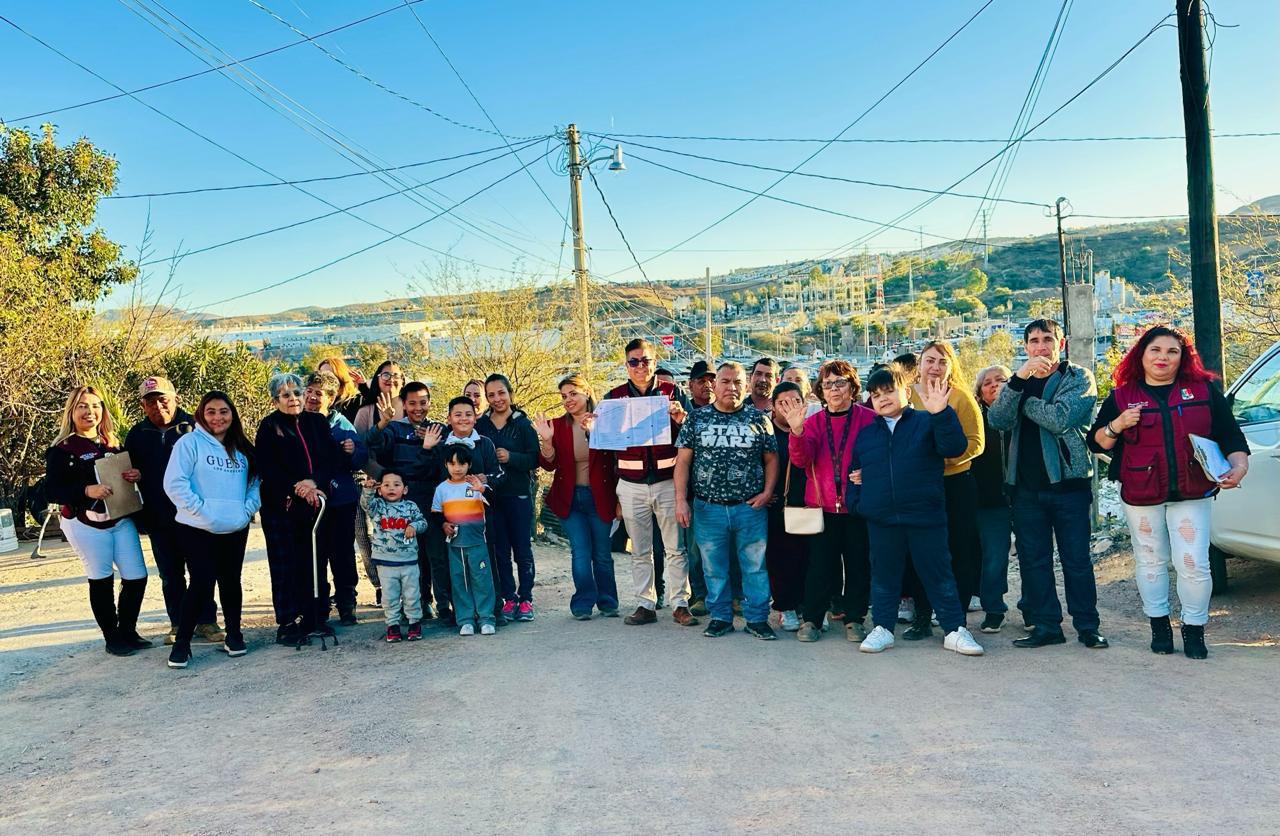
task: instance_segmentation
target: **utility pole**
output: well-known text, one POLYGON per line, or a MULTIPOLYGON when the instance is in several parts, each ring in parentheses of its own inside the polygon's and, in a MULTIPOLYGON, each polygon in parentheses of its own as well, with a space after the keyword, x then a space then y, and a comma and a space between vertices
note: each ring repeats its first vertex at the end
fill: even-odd
POLYGON ((565 135, 568 148, 574 257, 574 270, 581 341, 581 372, 591 378, 593 367, 592 360, 590 312, 588 294, 588 276, 584 241, 581 190, 582 166, 580 159, 579 136, 576 125, 571 123, 567 127, 565 135))
MULTIPOLYGON (((1060 273, 1060 281, 1063 311, 1062 316, 1062 324, 1064 333, 1068 332, 1068 319, 1067 315, 1068 305, 1067 297, 1066 262, 1065 242, 1062 224, 1063 216, 1063 206, 1068 200, 1064 197, 1059 197, 1055 203, 1055 207, 1060 273)), ((1070 352, 1070 344, 1068 340, 1067 348, 1064 352, 1064 356, 1069 358, 1070 352)))
POLYGON ((990 247, 988 241, 988 210, 984 208, 981 211, 983 235, 983 249, 984 253, 983 260, 983 267, 984 271, 988 269, 989 261, 990 247))
POLYGON ((706 267, 706 274, 705 321, 705 358, 708 364, 713 363, 712 348, 712 301, 710 268, 706 267))
POLYGON ((1204 13, 1201 0, 1176 0, 1180 69, 1186 149, 1192 308, 1195 344, 1207 368, 1220 374, 1224 373, 1217 221, 1215 204, 1208 80, 1205 64, 1203 29, 1204 13))

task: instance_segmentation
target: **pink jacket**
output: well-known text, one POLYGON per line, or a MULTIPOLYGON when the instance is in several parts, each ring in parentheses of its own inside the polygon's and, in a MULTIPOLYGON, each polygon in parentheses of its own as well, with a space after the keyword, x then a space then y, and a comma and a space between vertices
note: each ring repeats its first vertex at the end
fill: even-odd
MULTIPOLYGON (((805 492, 805 504, 809 507, 822 507, 826 512, 835 513, 837 473, 842 481, 847 482, 855 440, 859 430, 873 422, 875 412, 862 404, 853 404, 848 413, 835 415, 826 411, 813 414, 804 420, 802 436, 791 434, 789 441, 791 464, 805 470, 808 475, 805 492), (839 448, 847 420, 853 422, 845 443, 838 469, 834 469, 827 431, 828 421, 831 428, 831 439, 835 447, 839 448)), ((842 505, 841 513, 849 512, 847 505, 842 505)))

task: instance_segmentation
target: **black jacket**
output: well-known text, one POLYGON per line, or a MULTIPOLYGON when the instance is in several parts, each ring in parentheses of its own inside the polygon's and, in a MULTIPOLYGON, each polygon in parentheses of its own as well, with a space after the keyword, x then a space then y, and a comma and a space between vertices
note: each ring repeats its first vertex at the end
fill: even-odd
POLYGON ((495 448, 505 448, 510 457, 503 467, 506 475, 494 490, 495 494, 502 496, 533 496, 533 473, 538 465, 539 438, 527 415, 522 410, 514 409, 502 429, 496 427, 488 413, 478 419, 475 428, 478 433, 491 440, 495 448))
POLYGON ((310 506, 294 495, 294 484, 304 479, 311 479, 329 497, 334 491, 333 480, 340 478, 350 479, 350 472, 346 467, 346 458, 337 442, 332 437, 327 418, 318 413, 304 412, 296 416, 285 414, 277 410, 265 417, 258 426, 255 441, 256 462, 261 478, 262 507, 264 512, 278 514, 289 510, 300 511, 310 506))
POLYGON ((1005 488, 1005 475, 1008 456, 1009 434, 995 428, 991 425, 986 404, 979 403, 983 417, 985 437, 985 445, 982 453, 972 460, 971 471, 976 484, 978 504, 979 508, 995 508, 1008 507, 1009 503, 1005 488))
POLYGON ((176 508, 163 489, 163 481, 173 446, 182 435, 193 430, 195 425, 194 417, 179 408, 170 426, 158 428, 146 417, 131 428, 124 441, 124 449, 129 453, 133 466, 142 473, 138 485, 144 504, 140 517, 147 527, 174 524, 176 508))

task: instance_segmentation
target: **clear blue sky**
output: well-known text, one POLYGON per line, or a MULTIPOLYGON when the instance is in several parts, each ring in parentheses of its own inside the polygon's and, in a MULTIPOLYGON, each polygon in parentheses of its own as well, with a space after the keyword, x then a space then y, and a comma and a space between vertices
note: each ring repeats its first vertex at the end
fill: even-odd
MULTIPOLYGON (((413 7, 501 129, 512 136, 550 135, 572 120, 587 131, 687 135, 832 137, 972 15, 980 1, 738 3, 651 2, 583 5, 432 2, 413 7)), ((1059 9, 1058 0, 997 0, 968 29, 854 129, 847 137, 1007 137, 1059 9)), ((451 125, 360 80, 308 43, 246 65, 383 165, 403 164, 501 146, 499 138, 451 125)), ((1148 215, 1186 212, 1183 145, 1167 142, 1024 144, 1002 194, 1047 203, 1065 194, 1079 213, 1148 215)), ((126 98, 48 116, 64 143, 83 134, 119 159, 119 194, 257 182, 272 179, 126 98)), ((281 177, 298 178, 352 173, 359 167, 216 72, 137 96, 281 177)), ((70 2, 10 4, 2 14, 128 90, 206 67, 134 13, 143 3, 70 2)), ((329 207, 288 187, 103 203, 100 220, 111 237, 135 249, 150 215, 154 258, 322 214, 329 207)), ((822 254, 873 229, 864 223, 761 199, 707 234, 645 266, 652 278, 677 278, 822 254)), ((294 275, 387 237, 350 216, 339 216, 183 260, 175 277, 185 305, 196 307, 294 275)), ((1168 27, 1151 38, 1103 81, 1031 136, 1181 134, 1176 32, 1168 27)), ((1273 54, 1280 37, 1280 3, 1218 0, 1212 7, 1220 24, 1212 65, 1213 121, 1217 132, 1279 131, 1273 54)), ((376 80, 458 121, 488 127, 487 121, 407 9, 402 8, 319 41, 376 80)), ((662 170, 632 157, 624 174, 597 174, 624 231, 643 260, 674 244, 740 204, 748 196, 662 170)), ((1173 8, 1173 0, 1075 0, 1036 112, 1037 120, 1076 92, 1173 8)), ((217 307, 219 313, 272 311, 300 304, 336 304, 404 295, 412 276, 436 261, 428 251, 397 240, 287 286, 217 307)), ((801 171, 935 188, 945 187, 998 149, 997 145, 843 145, 829 147, 801 171)), ((568 275, 572 253, 560 257, 565 224, 523 173, 465 204, 461 217, 524 251, 523 270, 568 275)), ((112 89, 9 27, 0 25, 6 72, 0 118, 33 128, 44 120, 15 118, 113 93, 112 89)), ((250 2, 173 0, 165 6, 216 46, 239 58, 297 40, 299 36, 250 2)), ((1220 211, 1280 191, 1279 138, 1221 139, 1215 145, 1220 211)), ((919 202, 922 195, 792 177, 774 195, 872 219, 888 220, 919 202)), ((258 0, 309 35, 397 5, 396 0, 258 0)), ((583 189, 593 274, 625 280, 640 278, 589 180, 583 189)), ((440 218, 413 234, 420 243, 492 266, 511 267, 512 250, 440 218)), ((635 140, 789 170, 818 145, 635 140)), ((977 202, 945 196, 906 224, 956 238, 969 230, 977 202)), ((762 189, 778 175, 633 149, 636 154, 747 188, 762 189)), ((510 156, 437 184, 447 206, 516 169, 510 156)), ((341 206, 376 197, 397 187, 366 176, 305 187, 341 206)), ((991 235, 1042 234, 1053 227, 1037 208, 1001 205, 992 219, 991 235)), ((400 196, 356 211, 397 232, 434 213, 400 196)), ((552 170, 556 154, 529 169, 562 212, 567 206, 568 179, 552 170)), ((873 250, 914 246, 916 236, 890 229, 869 242, 873 250)), ((411 169, 406 176, 426 180, 482 158, 411 169)), ((958 188, 982 193, 990 168, 958 188)), ((532 160, 548 148, 540 143, 522 156, 532 160)))

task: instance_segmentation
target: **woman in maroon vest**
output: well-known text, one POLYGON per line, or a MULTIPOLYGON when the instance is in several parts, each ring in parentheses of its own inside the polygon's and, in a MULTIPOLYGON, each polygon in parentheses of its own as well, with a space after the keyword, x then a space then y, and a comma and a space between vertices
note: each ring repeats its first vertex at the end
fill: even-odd
POLYGON ((1112 394, 1104 401, 1088 438, 1092 450, 1112 453, 1109 477, 1121 483, 1121 497, 1133 540, 1137 584, 1152 631, 1151 651, 1161 655, 1175 652, 1170 622, 1168 564, 1175 562, 1185 656, 1195 659, 1207 658, 1204 636, 1212 585, 1208 553, 1211 499, 1221 490, 1237 487, 1248 470, 1249 447, 1224 397, 1185 333, 1176 328, 1157 326, 1147 330, 1114 369, 1112 394), (1231 468, 1215 480, 1197 463, 1191 437, 1195 435, 1218 443, 1231 468))
POLYGON ((570 602, 571 613, 576 620, 590 620, 594 608, 607 617, 617 617, 619 602, 610 543, 611 526, 615 518, 617 503, 613 457, 604 451, 590 450, 584 420, 594 410, 594 396, 589 384, 582 375, 572 374, 560 381, 559 389, 565 413, 556 419, 540 418, 533 423, 539 438, 539 466, 554 473, 552 483, 545 496, 546 503, 559 519, 570 544, 572 574, 575 590, 570 602))

